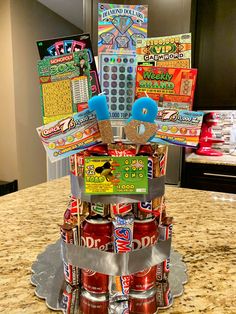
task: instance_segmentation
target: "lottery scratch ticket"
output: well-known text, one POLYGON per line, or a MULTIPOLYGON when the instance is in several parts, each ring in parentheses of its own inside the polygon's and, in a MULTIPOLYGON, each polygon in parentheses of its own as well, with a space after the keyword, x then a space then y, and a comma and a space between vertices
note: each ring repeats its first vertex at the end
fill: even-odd
POLYGON ((187 33, 185 34, 181 34, 170 36, 151 38, 138 38, 136 43, 137 65, 152 65, 161 67, 184 68, 191 68, 191 33, 187 33))
POLYGON ((41 102, 43 121, 44 124, 66 117, 74 112, 82 111, 88 107, 87 100, 91 97, 90 66, 88 60, 88 54, 86 50, 83 50, 69 54, 65 54, 61 56, 49 57, 38 62, 38 70, 40 82, 41 102))
POLYGON ((136 99, 145 96, 146 94, 153 99, 158 102, 158 107, 164 108, 173 109, 191 110, 192 107, 197 74, 197 69, 164 68, 152 66, 137 66, 136 87, 136 99))
POLYGON ((198 112, 181 110, 175 109, 176 110, 163 109, 158 110, 158 115, 156 119, 157 129, 155 137, 151 138, 151 142, 166 144, 171 144, 183 146, 195 147, 198 145, 202 122, 203 116, 203 112, 198 112))
POLYGON ((117 126, 124 125, 124 121, 130 117, 131 112, 132 104, 134 100, 135 82, 136 70, 135 58, 134 54, 117 54, 112 55, 103 53, 99 58, 100 64, 101 75, 100 80, 102 88, 107 98, 107 102, 109 107, 110 116, 113 126, 117 126))
POLYGON ((98 53, 129 53, 136 50, 136 40, 139 38, 145 38, 147 35, 147 17, 148 7, 145 5, 119 5, 115 4, 99 3, 98 6, 98 53))
POLYGON ((51 162, 57 161, 70 156, 89 147, 99 144, 101 142, 101 138, 95 113, 85 110, 85 111, 71 115, 64 119, 55 121, 43 126, 37 128, 38 134, 43 144, 47 154, 51 162))
POLYGON ((42 59, 49 57, 56 56, 64 54, 76 52, 85 49, 87 49, 88 54, 88 58, 90 66, 90 76, 92 92, 92 96, 97 95, 101 92, 96 65, 92 48, 90 37, 91 36, 87 33, 81 34, 64 37, 44 40, 37 41, 37 45, 40 57, 42 59))

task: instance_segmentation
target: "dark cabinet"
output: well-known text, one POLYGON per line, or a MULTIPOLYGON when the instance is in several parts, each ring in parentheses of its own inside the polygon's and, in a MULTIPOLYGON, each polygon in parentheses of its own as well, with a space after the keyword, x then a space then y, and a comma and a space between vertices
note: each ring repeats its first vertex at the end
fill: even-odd
MULTIPOLYGON (((236 42, 235 38, 236 30, 236 0, 192 0, 192 12, 191 25, 193 36, 193 67, 198 68, 198 77, 193 110, 236 110, 236 42)), ((185 162, 185 154, 183 154, 181 185, 183 187, 223 192, 236 193, 236 166, 224 165, 209 163, 185 162)))
POLYGON ((11 193, 18 191, 18 182, 19 181, 15 180, 11 182, 4 181, 0 181, 0 196, 1 196, 11 193))
POLYGON ((194 58, 193 66, 198 68, 198 72, 197 89, 195 95, 194 110, 199 110, 236 109, 236 41, 235 37, 236 31, 236 0, 197 0, 192 2, 192 28, 194 40, 194 58))
POLYGON ((181 187, 204 190, 223 192, 232 193, 236 193, 236 166, 224 165, 207 164, 186 162, 184 168, 182 175, 181 187))

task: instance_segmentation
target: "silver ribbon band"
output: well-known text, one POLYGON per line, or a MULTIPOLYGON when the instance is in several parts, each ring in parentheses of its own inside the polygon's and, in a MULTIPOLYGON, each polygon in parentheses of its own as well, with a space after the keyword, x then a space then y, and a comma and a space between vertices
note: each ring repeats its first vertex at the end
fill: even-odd
POLYGON ((165 191, 165 176, 157 177, 159 178, 148 179, 148 183, 149 191, 147 195, 141 194, 136 194, 132 195, 132 194, 126 195, 128 194, 112 195, 90 195, 84 193, 84 178, 70 174, 71 184, 71 192, 74 197, 78 198, 83 201, 94 203, 102 203, 106 204, 115 203, 126 203, 145 202, 164 195, 165 191))
POLYGON ((120 276, 129 275, 143 270, 150 267, 158 264, 162 262, 170 256, 171 243, 171 239, 164 241, 160 241, 156 244, 151 246, 134 251, 125 253, 120 253, 105 252, 97 249, 89 248, 82 246, 76 246, 72 244, 65 243, 63 240, 61 243, 62 260, 68 264, 71 264, 80 268, 87 269, 101 273, 113 276, 120 276))

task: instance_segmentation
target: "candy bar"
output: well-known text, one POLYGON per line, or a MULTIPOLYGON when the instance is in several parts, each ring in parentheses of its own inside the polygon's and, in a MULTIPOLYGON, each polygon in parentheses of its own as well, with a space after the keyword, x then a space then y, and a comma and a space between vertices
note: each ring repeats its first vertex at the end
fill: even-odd
POLYGON ((89 148, 88 151, 92 156, 108 155, 108 152, 107 145, 103 144, 99 145, 97 145, 89 148))
MULTIPOLYGON (((77 245, 78 245, 78 228, 77 226, 73 227, 72 225, 68 224, 63 224, 61 227, 61 239, 66 243, 77 245)), ((65 281, 74 286, 79 284, 80 280, 80 272, 79 268, 63 261, 64 271, 64 275, 65 281)))
POLYGON ((109 204, 97 203, 91 203, 90 211, 90 215, 94 216, 95 215, 99 215, 103 217, 107 216, 109 213, 109 208, 110 208, 109 204))
POLYGON ((160 235, 159 239, 162 241, 168 240, 168 239, 172 237, 173 221, 173 217, 165 217, 162 221, 160 225, 159 226, 159 231, 160 235))
POLYGON ((141 145, 138 151, 137 155, 148 156, 153 156, 154 150, 154 145, 141 145))
POLYGON ((135 156, 136 154, 136 146, 131 144, 115 143, 117 144, 108 144, 108 154, 111 156, 119 156, 117 157, 126 156, 135 156))
POLYGON ((156 177, 162 176, 166 174, 167 159, 168 147, 164 145, 159 145, 155 147, 154 155, 153 156, 157 157, 157 162, 155 167, 156 167, 155 171, 156 177))
POLYGON ((157 265, 156 272, 156 278, 157 282, 159 282, 166 281, 168 278, 169 273, 170 269, 170 258, 169 258, 165 260, 161 263, 157 265))
POLYGON ((158 220, 161 214, 161 212, 163 197, 157 197, 152 200, 143 202, 134 203, 133 206, 133 211, 136 219, 142 220, 151 218, 155 216, 157 220, 158 220))
MULTIPOLYGON (((113 235, 114 253, 124 253, 132 251, 133 229, 134 219, 132 214, 128 214, 124 216, 117 215, 113 221, 113 235)), ((110 277, 109 290, 110 295, 112 300, 127 300, 129 296, 130 287, 130 283, 131 277, 129 276, 116 276, 114 277, 110 277)))
POLYGON ((127 301, 116 301, 118 302, 114 302, 110 303, 109 309, 109 311, 110 309, 109 314, 127 314, 131 313, 129 311, 129 302, 127 301))
POLYGON ((136 220, 137 219, 143 220, 152 218, 153 217, 152 206, 152 201, 145 201, 147 202, 142 202, 134 203, 133 205, 133 209, 136 220))
POLYGON ((61 303, 62 308, 65 314, 76 313, 77 309, 78 309, 79 299, 79 291, 78 287, 73 287, 68 284, 67 283, 63 291, 61 303))
POLYGON ((131 203, 123 203, 119 204, 110 204, 110 211, 111 217, 115 217, 115 215, 125 215, 131 211, 132 211, 133 207, 133 204, 131 203))
POLYGON ((70 157, 70 172, 75 175, 78 176, 83 176, 84 174, 84 158, 90 156, 90 154, 88 150, 75 154, 71 156, 70 157))
POLYGON ((157 284, 157 291, 156 295, 157 305, 159 309, 166 308, 170 306, 173 302, 173 296, 171 291, 170 288, 168 281, 164 282, 161 282, 157 284))

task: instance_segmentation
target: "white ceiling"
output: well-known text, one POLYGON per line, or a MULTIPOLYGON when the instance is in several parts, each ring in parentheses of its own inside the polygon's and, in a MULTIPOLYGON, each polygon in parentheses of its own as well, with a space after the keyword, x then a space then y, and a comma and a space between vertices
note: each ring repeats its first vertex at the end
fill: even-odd
POLYGON ((56 13, 76 26, 81 29, 83 29, 83 0, 37 0, 41 3, 56 13))

